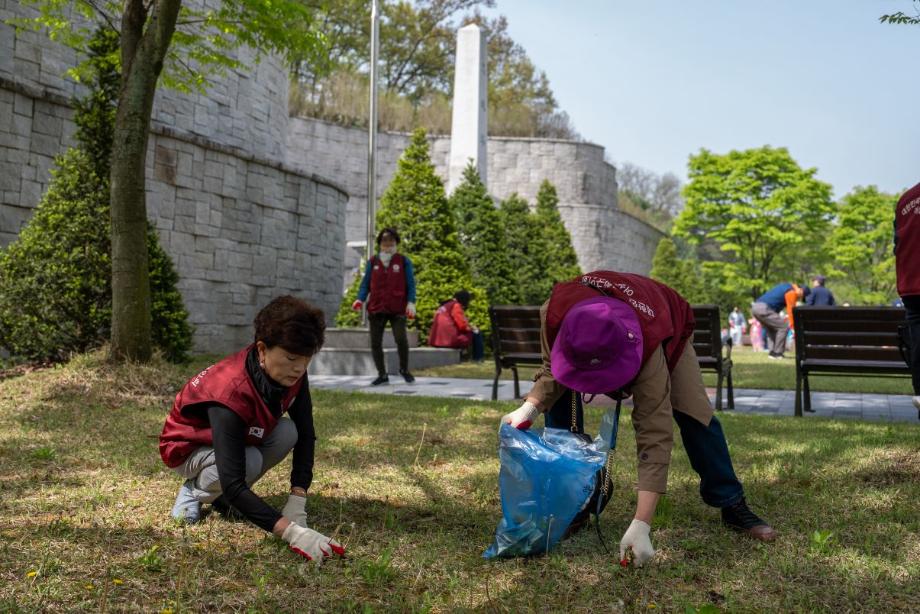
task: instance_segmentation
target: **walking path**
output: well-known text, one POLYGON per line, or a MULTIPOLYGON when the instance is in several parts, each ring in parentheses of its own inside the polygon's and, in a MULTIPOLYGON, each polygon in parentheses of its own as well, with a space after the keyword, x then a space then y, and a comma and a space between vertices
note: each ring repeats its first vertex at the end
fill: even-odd
MULTIPOLYGON (((391 384, 375 387, 369 386, 374 376, 310 375, 310 384, 313 388, 384 394, 460 398, 483 401, 491 398, 492 381, 483 379, 420 377, 412 384, 405 384, 399 376, 391 376, 391 384)), ((878 421, 908 422, 919 423, 917 410, 912 406, 911 396, 857 393, 812 392, 812 407, 816 412, 805 417, 844 418, 878 421)), ((794 416, 794 390, 764 390, 736 388, 734 392, 735 412, 742 413, 794 416)), ((498 399, 504 401, 514 400, 512 381, 499 381, 498 399)), ((521 381, 522 393, 526 392, 529 382, 521 381)), ((715 389, 708 389, 712 399, 715 389)))

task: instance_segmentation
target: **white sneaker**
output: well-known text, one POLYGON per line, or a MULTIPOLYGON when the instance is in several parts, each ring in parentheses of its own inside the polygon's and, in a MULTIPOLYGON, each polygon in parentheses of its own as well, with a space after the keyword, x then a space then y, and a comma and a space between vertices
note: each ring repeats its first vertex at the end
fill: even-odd
POLYGON ((175 520, 189 524, 195 524, 200 521, 201 511, 201 504, 194 495, 194 480, 189 479, 180 486, 171 514, 175 520))
POLYGON ((914 396, 912 399, 913 404, 918 411, 920 411, 920 396, 914 396))

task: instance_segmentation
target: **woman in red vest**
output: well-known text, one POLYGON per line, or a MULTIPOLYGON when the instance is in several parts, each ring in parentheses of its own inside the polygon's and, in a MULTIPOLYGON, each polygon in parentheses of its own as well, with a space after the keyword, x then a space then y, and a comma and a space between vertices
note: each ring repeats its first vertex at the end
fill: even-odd
POLYGON ((464 312, 469 308, 471 296, 467 290, 459 290, 451 300, 443 302, 436 311, 428 337, 428 344, 433 347, 464 349, 468 348, 472 345, 471 358, 475 361, 481 361, 484 353, 482 335, 478 328, 470 324, 464 312))
POLYGON ((920 419, 920 184, 916 184, 900 197, 897 207, 895 218, 895 249, 897 288, 905 309, 910 345, 909 355, 910 359, 914 394, 913 403, 918 412, 918 419, 920 419))
POLYGON ((550 299, 541 308, 543 368, 535 376, 535 383, 522 406, 501 420, 518 428, 527 429, 542 412, 547 426, 582 432, 582 394, 632 394, 633 402, 632 420, 636 433, 638 464, 638 501, 634 519, 620 542, 621 560, 630 548, 637 566, 649 561, 655 554, 650 538, 650 525, 659 497, 665 492, 673 442, 673 421, 677 422, 692 467, 701 476, 700 493, 705 503, 721 509, 723 523, 760 541, 773 541, 777 533, 747 507, 742 487, 734 472, 725 437, 706 393, 691 340, 695 323, 691 307, 676 291, 654 280, 638 275, 598 270, 564 283, 555 284, 550 299))
POLYGON ((378 253, 368 261, 357 297, 351 308, 359 312, 370 295, 367 308, 370 331, 372 355, 379 375, 371 384, 377 386, 389 382, 382 344, 383 337, 387 322, 391 324, 399 359, 399 372, 408 384, 416 380, 409 370, 409 355, 407 333, 407 318, 415 318, 416 287, 412 263, 409 258, 396 252, 400 239, 395 228, 384 228, 376 238, 378 253))
POLYGON ((322 312, 303 300, 284 295, 271 301, 255 317, 255 342, 196 375, 178 392, 159 439, 159 450, 164 463, 184 478, 171 513, 179 522, 196 523, 201 519, 201 503, 209 503, 224 514, 234 509, 261 528, 285 540, 293 551, 318 563, 332 554, 344 555, 344 547, 307 526, 306 493, 312 481, 315 438, 311 400, 306 373, 311 358, 323 345, 325 325, 322 312), (249 489, 264 474, 292 451, 291 491, 286 504, 280 513, 249 489))

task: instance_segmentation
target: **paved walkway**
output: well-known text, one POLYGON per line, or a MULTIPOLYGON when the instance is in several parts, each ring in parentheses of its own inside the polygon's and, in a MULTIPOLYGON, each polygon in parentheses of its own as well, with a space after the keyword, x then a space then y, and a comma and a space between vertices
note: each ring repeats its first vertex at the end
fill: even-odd
MULTIPOLYGON (((374 376, 310 375, 310 386, 316 388, 383 394, 461 398, 473 400, 489 400, 491 396, 492 380, 478 379, 420 377, 412 384, 405 384, 399 376, 391 376, 390 384, 377 387, 369 386, 374 376)), ((812 407, 816 412, 805 417, 845 418, 875 421, 887 421, 920 423, 909 395, 812 392, 812 407)), ((734 392, 735 411, 741 413, 794 416, 794 390, 761 390, 736 388, 734 392)), ((498 399, 508 401, 513 400, 513 382, 504 380, 499 383, 498 399)), ((527 391, 529 382, 521 382, 522 393, 527 391)), ((710 397, 713 398, 714 390, 709 388, 710 397)))

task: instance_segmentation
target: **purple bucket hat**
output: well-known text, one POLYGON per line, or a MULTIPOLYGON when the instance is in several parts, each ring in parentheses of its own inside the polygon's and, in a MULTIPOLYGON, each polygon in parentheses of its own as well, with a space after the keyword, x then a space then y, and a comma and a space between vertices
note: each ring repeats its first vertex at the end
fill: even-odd
POLYGON ((597 297, 576 303, 565 315, 551 351, 551 371, 554 378, 563 385, 578 392, 590 394, 600 394, 615 391, 633 380, 638 373, 642 362, 643 348, 643 338, 640 325, 635 312, 626 302, 610 297, 597 297))

